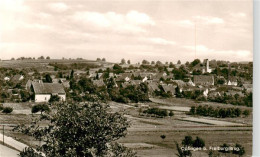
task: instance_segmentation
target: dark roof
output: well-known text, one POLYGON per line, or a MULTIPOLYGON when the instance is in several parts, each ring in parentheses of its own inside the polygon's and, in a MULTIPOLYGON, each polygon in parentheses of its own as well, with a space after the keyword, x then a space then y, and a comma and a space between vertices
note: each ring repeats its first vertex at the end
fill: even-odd
POLYGON ((42 83, 32 82, 33 89, 35 94, 51 94, 56 93, 61 94, 65 94, 65 91, 62 85, 58 83, 42 83))
POLYGON ((194 82, 196 85, 199 84, 214 84, 214 76, 210 75, 194 75, 194 82))
POLYGON ((152 82, 148 84, 148 86, 149 90, 153 92, 153 91, 157 90, 158 92, 160 90, 158 86, 158 83, 152 82))
POLYGON ((98 87, 105 86, 105 82, 104 84, 103 80, 92 80, 94 85, 98 87))
POLYGON ((175 93, 175 90, 176 86, 166 85, 162 85, 162 87, 164 91, 164 92, 168 92, 175 93))
POLYGON ((21 75, 15 75, 14 77, 13 75, 12 81, 17 81, 15 82, 22 80, 23 78, 23 76, 21 75))

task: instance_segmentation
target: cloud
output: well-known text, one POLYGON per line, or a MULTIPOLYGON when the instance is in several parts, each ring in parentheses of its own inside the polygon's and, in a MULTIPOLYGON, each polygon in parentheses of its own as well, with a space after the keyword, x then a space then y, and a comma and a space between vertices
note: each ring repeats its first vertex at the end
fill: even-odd
POLYGON ((233 17, 243 18, 246 17, 246 14, 242 12, 239 12, 235 13, 231 13, 229 14, 233 17))
POLYGON ((6 12, 10 13, 8 14, 15 12, 25 12, 29 10, 29 7, 25 5, 24 6, 24 1, 22 0, 1 0, 0 3, 0 11, 3 12, 1 11, 6 12))
POLYGON ((165 45, 175 45, 176 43, 177 42, 167 40, 162 38, 149 38, 151 39, 147 39, 154 44, 165 45))
POLYGON ((131 11, 126 14, 121 14, 113 12, 102 13, 96 12, 83 11, 79 12, 76 12, 71 18, 76 22, 79 24, 84 24, 100 28, 98 29, 111 30, 117 32, 134 32, 132 33, 139 32, 145 32, 145 31, 144 27, 149 26, 155 25, 155 23, 147 14, 138 12, 136 11, 131 11))
POLYGON ((195 22, 200 24, 207 25, 219 24, 223 24, 225 21, 221 18, 217 17, 203 16, 193 16, 190 20, 186 19, 187 20, 182 20, 177 22, 177 25, 184 27, 194 27, 195 22))
POLYGON ((224 22, 225 21, 221 18, 217 17, 201 16, 196 16, 194 17, 193 17, 196 21, 197 22, 205 24, 223 24, 224 22))
POLYGON ((51 10, 57 12, 63 12, 68 10, 69 8, 66 4, 61 2, 56 2, 58 3, 51 3, 48 5, 51 10))
POLYGON ((193 22, 190 20, 182 20, 178 22, 178 25, 185 27, 189 27, 194 26, 194 22, 193 22))
MULTIPOLYGON (((206 58, 228 60, 233 61, 246 60, 250 59, 251 60, 253 59, 252 52, 248 50, 218 50, 209 48, 204 45, 197 45, 196 49, 197 55, 200 58, 206 58)), ((195 48, 194 46, 183 46, 183 48, 189 51, 190 51, 194 52, 195 48)))

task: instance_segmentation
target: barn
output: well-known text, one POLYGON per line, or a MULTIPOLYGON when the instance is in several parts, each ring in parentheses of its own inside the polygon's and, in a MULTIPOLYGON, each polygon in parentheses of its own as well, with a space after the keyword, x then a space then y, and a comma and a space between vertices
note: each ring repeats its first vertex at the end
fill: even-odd
POLYGON ((34 95, 35 102, 48 102, 52 95, 57 95, 59 96, 61 101, 65 101, 66 99, 66 94, 64 89, 62 85, 58 83, 52 83, 32 82, 32 90, 34 94, 34 95))

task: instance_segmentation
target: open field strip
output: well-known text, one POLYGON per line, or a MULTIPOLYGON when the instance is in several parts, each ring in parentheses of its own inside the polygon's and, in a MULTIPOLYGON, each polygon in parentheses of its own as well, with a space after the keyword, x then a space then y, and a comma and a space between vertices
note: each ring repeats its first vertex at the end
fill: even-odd
POLYGON ((188 112, 190 111, 190 107, 186 107, 174 106, 160 106, 157 108, 162 109, 163 109, 175 111, 188 112))
POLYGON ((224 126, 244 126, 244 124, 238 123, 228 122, 226 121, 214 120, 202 118, 190 117, 186 117, 182 118, 179 118, 179 120, 188 121, 207 124, 213 125, 224 126))

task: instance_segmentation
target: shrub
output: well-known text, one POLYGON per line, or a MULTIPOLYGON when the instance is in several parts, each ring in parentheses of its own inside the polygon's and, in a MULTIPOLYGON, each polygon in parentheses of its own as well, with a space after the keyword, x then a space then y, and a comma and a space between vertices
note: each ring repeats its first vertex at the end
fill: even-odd
POLYGON ((52 102, 56 102, 60 101, 60 97, 57 95, 52 95, 50 99, 49 100, 50 104, 52 102))
POLYGON ((237 144, 234 146, 240 150, 236 151, 235 148, 232 153, 235 154, 239 154, 237 155, 241 156, 245 154, 245 150, 244 147, 243 147, 239 144, 237 144))
POLYGON ((148 109, 143 111, 143 113, 152 114, 162 117, 168 116, 168 114, 167 110, 163 109, 155 108, 150 108, 148 109))
POLYGON ((174 114, 171 110, 169 114, 170 117, 174 116, 174 114))
POLYGON ((49 106, 45 104, 39 104, 34 106, 33 106, 31 110, 32 113, 36 113, 40 111, 42 115, 42 112, 49 112, 50 110, 49 106))
POLYGON ((20 152, 19 156, 22 157, 43 157, 43 156, 37 153, 34 149, 29 147, 25 147, 22 152, 20 152))
POLYGON ((192 146, 193 144, 193 140, 191 136, 185 136, 185 137, 182 142, 182 145, 187 146, 192 146))
POLYGON ((4 109, 3 104, 0 104, 0 111, 4 109))
POLYGON ((205 146, 205 144, 204 140, 197 136, 195 140, 193 142, 193 147, 201 147, 201 148, 205 146))
POLYGON ((163 139, 165 139, 167 137, 164 135, 159 136, 163 139))
POLYGON ((244 116, 247 117, 250 115, 250 111, 248 110, 244 110, 243 113, 244 116))
POLYGON ((14 109, 10 107, 7 107, 3 108, 2 112, 5 113, 11 113, 13 110, 14 109))

